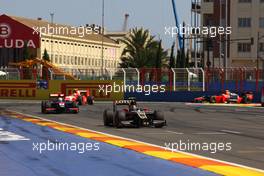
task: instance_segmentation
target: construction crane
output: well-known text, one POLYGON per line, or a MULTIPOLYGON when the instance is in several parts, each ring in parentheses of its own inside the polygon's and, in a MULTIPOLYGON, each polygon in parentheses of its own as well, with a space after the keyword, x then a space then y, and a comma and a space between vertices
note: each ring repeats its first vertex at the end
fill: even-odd
MULTIPOLYGON (((171 0, 173 8, 174 17, 175 19, 176 26, 179 30, 180 25, 179 27, 180 24, 177 13, 176 3, 175 1, 177 0, 171 0)), ((178 33, 178 38, 179 48, 182 50, 184 46, 183 41, 184 38, 183 37, 181 33, 179 31, 178 33)))

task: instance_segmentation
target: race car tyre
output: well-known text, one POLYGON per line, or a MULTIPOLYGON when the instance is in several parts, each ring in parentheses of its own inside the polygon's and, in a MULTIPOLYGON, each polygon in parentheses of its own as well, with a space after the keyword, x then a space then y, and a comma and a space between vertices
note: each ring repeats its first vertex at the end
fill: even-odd
POLYGON ((94 98, 91 96, 89 96, 87 101, 88 105, 93 105, 94 103, 94 98))
POLYGON ((245 94, 243 98, 243 102, 244 104, 248 104, 252 103, 252 100, 251 102, 245 94))
POLYGON ((211 97, 210 99, 210 103, 216 103, 216 98, 215 97, 211 97))
POLYGON ((152 120, 164 120, 164 116, 163 112, 159 111, 154 111, 154 119, 152 120))
POLYGON ((202 101, 200 100, 195 100, 194 103, 202 103, 202 101))
POLYGON ((113 112, 109 111, 110 110, 105 110, 103 116, 104 127, 105 126, 111 126, 109 125, 113 124, 113 112))
POLYGON ((77 100, 78 104, 78 105, 82 105, 83 104, 82 97, 83 96, 78 96, 77 100))
POLYGON ((79 113, 79 110, 77 110, 72 113, 77 114, 79 113))
POLYGON ((72 105, 73 108, 78 108, 78 110, 73 112, 75 114, 79 113, 79 107, 77 103, 75 102, 73 102, 72 105))
POLYGON ((46 101, 42 101, 41 104, 41 113, 46 114, 47 113, 46 110, 46 101))
POLYGON ((124 121, 126 119, 126 115, 125 112, 121 111, 117 111, 113 119, 113 126, 116 128, 122 128, 122 124, 121 121, 124 121))

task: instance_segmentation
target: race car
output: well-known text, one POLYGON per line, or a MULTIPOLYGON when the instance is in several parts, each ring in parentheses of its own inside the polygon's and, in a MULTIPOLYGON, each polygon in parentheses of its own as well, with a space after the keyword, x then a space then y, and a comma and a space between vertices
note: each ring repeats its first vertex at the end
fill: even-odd
POLYGON ((49 96, 49 100, 41 102, 41 112, 45 114, 50 113, 79 113, 79 108, 78 104, 74 101, 65 100, 67 99, 64 94, 58 93, 56 94, 50 94, 49 96))
POLYGON ((136 128, 148 126, 149 127, 161 128, 166 125, 166 120, 164 120, 164 115, 163 113, 159 111, 155 111, 148 109, 144 108, 144 109, 138 107, 135 99, 127 99, 129 100, 125 100, 115 101, 113 103, 113 110, 105 110, 103 116, 103 121, 105 126, 112 126, 117 128, 128 127, 136 127, 136 128))
POLYGON ((245 104, 252 103, 254 98, 253 93, 251 92, 245 92, 240 95, 236 94, 237 93, 232 93, 228 90, 227 90, 220 95, 208 96, 199 97, 194 99, 194 102, 197 103, 230 103, 245 104))
POLYGON ((90 91, 89 89, 85 90, 82 90, 74 89, 73 94, 70 95, 66 97, 66 100, 71 101, 75 101, 79 104, 77 105, 86 105, 84 104, 93 105, 94 103, 94 97, 90 95, 90 91))

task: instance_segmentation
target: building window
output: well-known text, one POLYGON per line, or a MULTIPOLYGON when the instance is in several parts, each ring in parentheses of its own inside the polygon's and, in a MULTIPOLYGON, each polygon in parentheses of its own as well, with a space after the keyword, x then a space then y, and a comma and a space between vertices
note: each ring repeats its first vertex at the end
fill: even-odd
POLYGON ((74 65, 74 57, 72 56, 70 56, 70 64, 73 65, 74 65))
POLYGON ((64 64, 67 64, 67 57, 65 55, 63 56, 64 64))
POLYGON ((238 52, 251 52, 251 43, 238 43, 238 52))
POLYGON ((264 28, 264 17, 261 17, 259 20, 259 24, 260 28, 264 28))
POLYGON ((251 0, 239 0, 239 3, 251 3, 253 1, 251 0))
POLYGON ((62 55, 60 55, 59 58, 59 64, 62 64, 62 55))
POLYGON ((260 43, 260 44, 259 48, 260 46, 259 50, 260 52, 264 52, 264 43, 260 43))
POLYGON ((77 55, 75 58, 75 65, 79 64, 77 62, 77 55))
POLYGON ((58 55, 55 55, 55 62, 57 65, 58 61, 58 55))
POLYGON ((70 62, 70 56, 67 56, 67 63, 69 66, 70 62))
POLYGON ((244 28, 249 27, 251 27, 251 18, 238 18, 238 27, 244 28))

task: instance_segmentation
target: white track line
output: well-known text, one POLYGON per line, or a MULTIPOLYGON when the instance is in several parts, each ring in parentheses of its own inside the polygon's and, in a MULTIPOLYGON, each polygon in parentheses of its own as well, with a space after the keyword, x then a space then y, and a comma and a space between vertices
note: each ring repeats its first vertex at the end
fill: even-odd
POLYGON ((185 133, 171 131, 167 130, 166 132, 176 134, 181 135, 185 133))
POLYGON ((195 133, 193 134, 200 135, 225 135, 228 133, 220 132, 197 132, 199 133, 195 133))
POLYGON ((235 131, 227 130, 219 130, 222 132, 233 134, 241 134, 243 133, 235 131))
MULTIPOLYGON (((11 110, 9 111, 11 111, 19 114, 28 116, 37 118, 43 120, 45 120, 51 122, 57 123, 63 125, 70 126, 76 128, 82 129, 84 130, 88 130, 97 133, 110 136, 113 137, 115 137, 126 140, 130 140, 136 142, 148 145, 155 147, 157 147, 161 148, 165 150, 167 150, 167 148, 166 147, 153 144, 133 139, 123 137, 102 132, 97 131, 76 126, 52 120, 47 119, 33 115, 23 113, 11 110)), ((180 151, 176 151, 183 154, 191 155, 190 156, 202 158, 211 160, 213 161, 222 162, 222 163, 231 165, 243 168, 253 170, 264 173, 264 170, 251 167, 242 165, 217 159, 207 157, 191 153, 180 151)))

